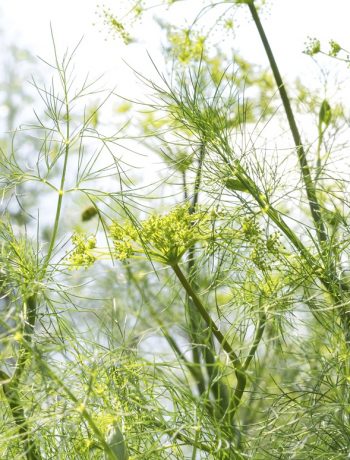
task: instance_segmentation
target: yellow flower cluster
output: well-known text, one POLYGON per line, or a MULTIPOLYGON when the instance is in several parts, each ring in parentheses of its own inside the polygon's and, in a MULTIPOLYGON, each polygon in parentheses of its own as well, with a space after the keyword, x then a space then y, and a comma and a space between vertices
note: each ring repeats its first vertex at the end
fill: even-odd
POLYGON ((169 265, 173 265, 177 263, 188 249, 197 241, 204 238, 204 234, 202 231, 202 225, 207 219, 200 213, 191 214, 189 211, 189 205, 175 207, 171 212, 164 216, 158 215, 153 215, 146 220, 142 222, 137 230, 129 224, 121 225, 116 222, 111 225, 110 232, 114 245, 116 256, 119 260, 124 260, 137 253, 144 253, 161 262, 169 265))
POLYGON ((198 34, 188 29, 179 30, 177 31, 172 31, 168 34, 168 38, 172 48, 171 47, 172 51, 182 64, 187 64, 193 60, 199 60, 202 56, 204 47, 205 37, 198 34))
POLYGON ((127 224, 121 225, 115 221, 110 227, 110 234, 112 238, 114 245, 115 253, 116 257, 120 260, 125 260, 131 257, 135 253, 136 249, 135 242, 139 239, 137 230, 130 224, 126 223, 127 224))
POLYGON ((331 50, 330 48, 329 55, 335 57, 336 57, 341 50, 342 48, 338 43, 333 40, 330 40, 329 45, 330 43, 331 50))
POLYGON ((93 256, 92 251, 96 246, 96 237, 92 236, 87 237, 85 234, 75 233, 72 237, 72 242, 75 247, 68 259, 73 268, 88 267, 94 263, 96 259, 94 255, 93 256))
POLYGON ((306 48, 304 51, 305 54, 312 56, 321 52, 321 44, 319 40, 315 38, 308 37, 308 40, 306 44, 306 48))
POLYGON ((132 42, 132 38, 128 31, 125 28, 124 24, 112 13, 110 8, 103 6, 102 11, 101 17, 102 16, 104 20, 104 25, 108 27, 113 35, 114 36, 116 35, 120 37, 126 45, 130 44, 132 42))
POLYGON ((253 263, 261 270, 267 270, 271 267, 272 258, 278 258, 282 246, 280 240, 280 233, 278 232, 271 233, 268 237, 264 236, 259 224, 253 218, 246 218, 243 222, 241 230, 244 237, 252 246, 252 250, 250 254, 250 257, 253 263))

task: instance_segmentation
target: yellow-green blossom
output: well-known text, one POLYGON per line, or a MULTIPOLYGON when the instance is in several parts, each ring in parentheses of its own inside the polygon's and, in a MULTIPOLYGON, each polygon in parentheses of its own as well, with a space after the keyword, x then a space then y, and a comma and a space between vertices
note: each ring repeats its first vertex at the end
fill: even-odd
POLYGON ((264 270, 271 268, 272 261, 279 257, 282 245, 280 241, 280 232, 271 233, 267 238, 263 233, 259 225, 254 218, 247 218, 243 220, 241 230, 245 240, 251 245, 252 249, 250 255, 251 260, 259 269, 264 270))
POLYGON ((113 240, 116 257, 120 260, 125 260, 129 258, 134 255, 135 249, 135 240, 137 240, 138 234, 134 227, 129 224, 121 225, 115 221, 110 228, 110 234, 113 240))
POLYGON ((87 236, 83 234, 79 233, 75 233, 72 237, 72 242, 75 247, 68 259, 73 268, 78 268, 82 267, 82 266, 86 268, 94 263, 96 259, 92 252, 92 251, 96 246, 96 238, 93 236, 87 236))
POLYGON ((319 40, 315 38, 308 37, 308 41, 306 44, 306 48, 304 51, 304 53, 309 55, 312 56, 321 52, 321 44, 319 40))
POLYGON ((117 222, 113 223, 110 229, 110 234, 113 240, 116 257, 121 260, 125 260, 135 254, 140 252, 148 254, 164 263, 171 265, 177 263, 186 251, 197 241, 203 237, 202 225, 206 219, 199 213, 193 214, 189 213, 189 205, 175 207, 170 213, 163 216, 159 215, 153 215, 143 222, 137 230, 129 224, 121 225, 117 222))
POLYGON ((131 43, 133 41, 131 36, 129 32, 125 28, 124 24, 117 18, 115 14, 113 14, 110 8, 103 6, 102 9, 102 16, 104 20, 104 25, 108 27, 113 36, 117 35, 123 40, 126 45, 131 43))
POLYGON ((338 43, 333 40, 330 40, 329 45, 330 43, 331 50, 330 48, 329 55, 335 57, 336 57, 341 50, 342 48, 338 43))
POLYGON ((203 53, 205 41, 205 37, 198 34, 199 33, 194 32, 189 29, 181 29, 177 31, 170 31, 168 34, 168 38, 172 48, 171 48, 173 53, 177 57, 181 64, 186 64, 193 60, 199 60, 203 53))

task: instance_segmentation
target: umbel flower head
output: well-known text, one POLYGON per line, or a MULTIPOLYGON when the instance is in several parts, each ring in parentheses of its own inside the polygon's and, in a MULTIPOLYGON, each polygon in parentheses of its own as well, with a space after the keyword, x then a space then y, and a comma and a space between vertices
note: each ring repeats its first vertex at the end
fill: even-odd
POLYGON ((72 242, 74 246, 74 250, 70 254, 68 259, 73 268, 78 268, 83 267, 87 268, 95 262, 96 258, 92 253, 92 251, 96 246, 96 238, 93 236, 88 236, 79 233, 75 233, 72 237, 72 242))
POLYGON ((206 221, 206 217, 201 213, 190 213, 188 204, 187 205, 177 206, 169 213, 165 215, 153 215, 146 220, 142 222, 138 228, 128 224, 121 225, 115 221, 110 228, 110 234, 114 244, 115 256, 120 260, 124 260, 132 256, 140 253, 144 253, 159 261, 168 265, 173 265, 177 263, 188 249, 196 242, 205 238, 205 233, 204 229, 206 221))

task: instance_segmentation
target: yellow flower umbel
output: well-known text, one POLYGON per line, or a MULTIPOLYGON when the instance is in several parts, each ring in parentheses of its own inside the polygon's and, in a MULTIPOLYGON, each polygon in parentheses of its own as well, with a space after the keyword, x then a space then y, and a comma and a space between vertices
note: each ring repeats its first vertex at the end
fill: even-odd
POLYGON ((200 60, 203 54, 205 41, 205 37, 197 33, 190 29, 180 29, 176 30, 168 30, 168 39, 171 46, 171 50, 180 63, 184 65, 188 64, 192 60, 200 60))
POLYGON ((110 234, 112 238, 114 245, 115 253, 116 257, 120 260, 125 260, 129 258, 134 255, 134 253, 139 251, 135 243, 138 239, 139 236, 137 230, 131 225, 127 223, 123 225, 123 226, 116 222, 114 222, 110 228, 110 234))
POLYGON ((68 259, 71 265, 75 268, 85 267, 86 268, 94 263, 96 259, 94 255, 93 256, 92 251, 96 246, 96 237, 92 236, 87 237, 86 235, 78 233, 74 233, 72 237, 72 242, 75 247, 68 259))
POLYGON ((176 206, 169 214, 162 216, 158 215, 154 215, 141 223, 139 229, 136 229, 129 224, 121 225, 115 222, 110 228, 110 232, 114 245, 116 256, 119 260, 124 260, 138 253, 144 253, 159 261, 168 265, 173 265, 177 263, 188 249, 197 241, 204 237, 200 230, 200 225, 203 221, 203 217, 198 213, 190 214, 188 205, 176 206))

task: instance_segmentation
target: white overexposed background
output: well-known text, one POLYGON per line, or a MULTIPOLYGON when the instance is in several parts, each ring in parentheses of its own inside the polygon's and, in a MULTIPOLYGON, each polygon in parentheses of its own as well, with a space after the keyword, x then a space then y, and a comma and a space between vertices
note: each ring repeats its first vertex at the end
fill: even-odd
MULTIPOLYGON (((15 42, 17 46, 29 49, 33 54, 49 60, 52 56, 52 44, 50 34, 50 22, 59 48, 63 51, 68 45, 71 49, 83 35, 84 39, 77 58, 81 71, 99 74, 103 73, 112 86, 120 86, 121 89, 132 92, 134 83, 130 77, 131 73, 123 63, 123 59, 139 70, 145 71, 150 63, 146 52, 157 58, 159 51, 159 29, 147 17, 140 25, 136 25, 139 42, 133 45, 125 46, 120 40, 112 38, 99 15, 102 5, 118 16, 126 12, 133 1, 129 0, 105 0, 102 4, 97 0, 0 0, 1 26, 8 42, 15 42)), ((320 38, 323 48, 328 49, 327 43, 331 39, 339 42, 350 49, 349 21, 350 13, 350 2, 346 0, 274 0, 269 2, 262 15, 267 34, 283 74, 290 80, 300 76, 306 83, 314 82, 313 78, 317 78, 317 68, 310 58, 302 53, 307 36, 320 38)), ((257 33, 248 12, 240 18, 247 18, 238 25, 235 41, 235 47, 242 56, 255 63, 267 64, 257 33)), ((189 8, 196 9, 199 2, 195 0, 188 0, 172 10, 171 17, 184 24, 187 18, 189 8)), ((157 2, 145 0, 146 7, 157 2)), ((347 71, 343 65, 344 75, 343 79, 347 79, 347 71)), ((4 67, 0 72, 0 80, 2 72, 7 72, 4 67)))
MULTIPOLYGON (((60 57, 68 47, 71 51, 83 36, 83 40, 74 58, 75 72, 81 80, 88 73, 91 79, 103 75, 100 85, 130 99, 142 101, 147 90, 137 78, 132 69, 151 79, 155 72, 149 56, 162 68, 161 33, 153 18, 165 14, 166 20, 179 25, 189 25, 203 0, 187 0, 177 2, 168 12, 149 7, 161 3, 156 0, 145 0, 144 4, 149 10, 140 23, 131 24, 126 14, 135 1, 131 0, 106 0, 102 3, 96 0, 0 0, 0 23, 1 33, 0 54, 12 44, 29 50, 31 54, 50 62, 54 61, 51 27, 60 57), (119 38, 114 36, 103 22, 102 9, 108 10, 123 22, 137 41, 127 47, 119 38)), ((283 77, 291 83, 297 78, 312 91, 324 92, 324 77, 329 71, 328 93, 326 98, 335 96, 346 101, 350 96, 350 70, 344 63, 338 64, 330 58, 317 56, 316 61, 303 53, 308 37, 318 37, 324 50, 329 50, 329 40, 333 39, 346 48, 350 48, 349 24, 350 10, 350 0, 268 0, 261 13, 262 20, 283 77), (342 82, 341 91, 331 84, 342 82)), ((248 9, 242 4, 234 15, 235 35, 224 36, 221 29, 216 36, 213 28, 213 40, 222 38, 223 45, 233 46, 239 54, 251 62, 268 67, 267 59, 248 9)), ((24 79, 30 81, 37 70, 39 80, 49 75, 53 71, 38 59, 37 64, 31 67, 24 79)), ((144 175, 154 174, 157 168, 149 165, 153 162, 145 156, 138 156, 137 165, 148 168, 144 175)), ((205 17, 204 26, 211 27, 216 20, 210 11, 205 17)), ((19 124, 28 120, 28 107, 24 105, 23 114, 19 113, 19 124)), ((301 128, 303 136, 308 137, 310 129, 306 122, 301 128)), ((6 76, 6 64, 0 67, 0 83, 6 76)), ((103 118, 109 120, 108 109, 103 118)), ((315 133, 310 133, 311 143, 315 133)), ((289 89, 293 96, 293 85, 289 89)), ((138 150, 142 153, 142 144, 138 150)), ((0 119, 2 111, 0 102, 0 119)))

